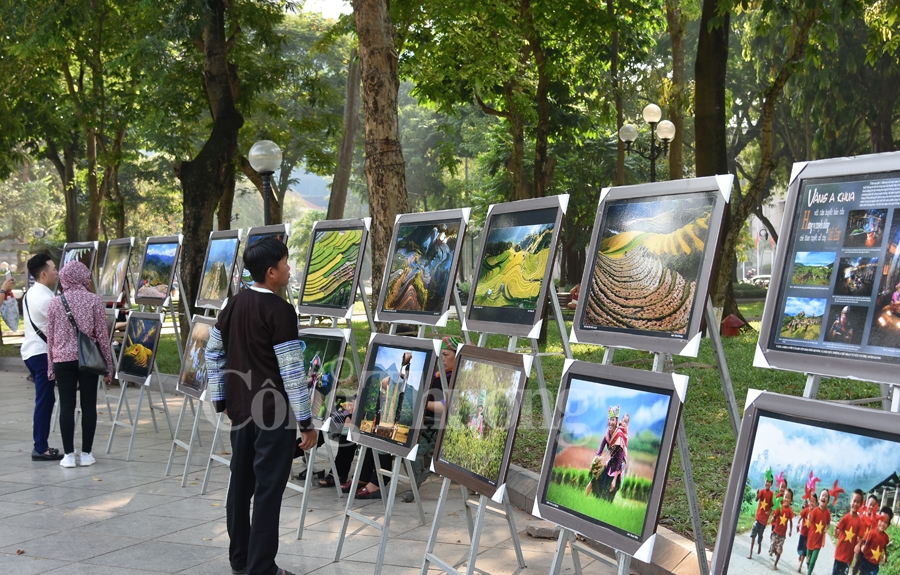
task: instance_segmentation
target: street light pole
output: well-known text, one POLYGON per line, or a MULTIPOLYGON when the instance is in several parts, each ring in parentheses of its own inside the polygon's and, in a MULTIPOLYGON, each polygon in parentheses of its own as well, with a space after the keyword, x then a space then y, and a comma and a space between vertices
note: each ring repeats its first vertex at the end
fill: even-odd
POLYGON ((276 143, 268 140, 262 140, 255 143, 251 148, 248 154, 248 159, 253 169, 257 171, 262 179, 264 219, 264 225, 269 226, 271 222, 270 197, 272 192, 271 179, 276 169, 280 167, 282 159, 282 152, 276 143))
POLYGON ((626 145, 626 153, 635 152, 640 156, 650 161, 650 182, 656 182, 656 160, 666 155, 669 143, 674 137, 676 129, 673 123, 667 120, 661 120, 661 109, 655 103, 646 105, 642 112, 643 119, 650 125, 651 133, 649 150, 635 143, 638 135, 637 127, 631 124, 623 124, 619 131, 619 137, 626 145))

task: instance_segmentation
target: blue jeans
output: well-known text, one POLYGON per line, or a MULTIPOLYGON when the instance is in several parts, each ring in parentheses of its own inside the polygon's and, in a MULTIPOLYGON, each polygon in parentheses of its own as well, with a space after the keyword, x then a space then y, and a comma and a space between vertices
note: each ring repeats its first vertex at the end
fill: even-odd
POLYGON ((24 361, 34 381, 35 391, 35 405, 33 417, 33 428, 34 450, 40 454, 44 453, 49 449, 48 442, 55 399, 54 388, 56 382, 48 379, 48 360, 46 354, 39 354, 24 361))

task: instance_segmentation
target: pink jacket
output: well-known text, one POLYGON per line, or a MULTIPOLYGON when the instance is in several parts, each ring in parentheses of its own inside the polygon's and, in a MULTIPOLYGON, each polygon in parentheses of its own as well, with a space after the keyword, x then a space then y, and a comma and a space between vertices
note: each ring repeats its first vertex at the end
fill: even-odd
MULTIPOLYGON (((104 305, 99 297, 89 291, 91 277, 88 268, 80 261, 71 261, 63 267, 59 274, 59 280, 75 321, 80 331, 98 343, 106 361, 110 376, 115 375, 111 355, 109 335, 106 331, 107 327, 104 305)), ((50 380, 55 380, 54 363, 77 361, 78 357, 76 336, 60 297, 59 295, 51 301, 48 310, 47 342, 48 354, 48 376, 50 380)))

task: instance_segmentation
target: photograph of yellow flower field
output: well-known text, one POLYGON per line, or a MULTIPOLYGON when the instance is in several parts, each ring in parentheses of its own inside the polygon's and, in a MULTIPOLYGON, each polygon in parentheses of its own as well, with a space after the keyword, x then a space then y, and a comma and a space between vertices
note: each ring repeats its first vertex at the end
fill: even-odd
POLYGON ((301 304, 331 306, 338 308, 347 308, 353 299, 352 289, 362 236, 362 229, 349 230, 325 230, 316 232, 311 248, 311 252, 301 304))

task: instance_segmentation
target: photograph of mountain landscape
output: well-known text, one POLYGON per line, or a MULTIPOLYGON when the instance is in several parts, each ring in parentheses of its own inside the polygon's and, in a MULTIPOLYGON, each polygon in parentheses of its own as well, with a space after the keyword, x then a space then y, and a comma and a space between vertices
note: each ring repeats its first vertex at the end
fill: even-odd
POLYGON ((546 503, 562 508, 601 525, 610 526, 637 536, 642 534, 661 450, 662 440, 672 397, 668 394, 622 386, 600 380, 587 380, 573 376, 569 387, 564 414, 555 439, 555 450, 544 496, 546 503))
POLYGON ((227 296, 239 242, 238 237, 226 237, 222 238, 214 238, 210 241, 199 292, 197 299, 213 302, 223 302, 227 296))
POLYGON ((687 333, 705 253, 709 244, 708 231, 718 192, 710 192, 634 200, 622 200, 608 203, 603 218, 581 322, 581 328, 610 328, 649 331, 683 335, 687 333))
POLYGON ((791 285, 830 286, 833 269, 834 270, 836 252, 796 252, 791 281, 791 285))
POLYGON ((149 376, 153 368, 153 363, 161 328, 161 323, 158 315, 154 315, 152 319, 132 314, 129 319, 126 329, 124 345, 121 355, 118 368, 119 373, 125 374, 142 379, 149 376))
POLYGON ((476 306, 507 308, 536 309, 543 279, 551 256, 550 251, 555 225, 555 218, 548 223, 524 225, 516 225, 515 213, 492 219, 484 246, 472 304, 476 306))
POLYGON ((827 300, 820 298, 809 298, 787 297, 782 317, 780 335, 785 338, 800 339, 814 341, 818 340, 821 332, 824 314, 826 310, 827 300))
POLYGON ((337 309, 347 309, 354 299, 353 281, 357 271, 357 265, 363 233, 363 229, 338 229, 316 231, 312 242, 300 304, 335 307, 337 309))
POLYGON ((147 244, 140 276, 137 297, 158 300, 160 304, 168 295, 170 289, 179 246, 177 241, 163 243, 151 243, 147 244))
POLYGON ((426 222, 408 225, 400 225, 397 234, 397 241, 390 255, 390 270, 386 285, 387 289, 382 310, 420 312, 439 314, 443 311, 447 293, 451 286, 451 273, 460 225, 458 221, 426 222))
POLYGON ((849 210, 844 243, 844 248, 876 248, 881 246, 887 218, 887 209, 870 209, 866 210, 849 210))
MULTIPOLYGON (((748 559, 751 539, 750 532, 758 507, 756 492, 765 488, 766 476, 782 478, 793 492, 792 511, 799 518, 804 504, 803 497, 808 494, 816 501, 823 489, 829 491, 828 507, 833 525, 849 512, 854 490, 859 489, 866 495, 887 479, 895 478, 900 466, 900 445, 893 436, 852 427, 846 427, 794 417, 782 418, 762 414, 748 429, 755 429, 755 435, 751 437, 749 458, 745 462, 746 475, 739 514, 734 528, 733 535, 729 532, 722 536, 731 546, 728 571, 739 573, 772 573, 773 558, 764 552, 769 545, 768 533, 763 544, 763 552, 748 559)), ((831 532, 831 526, 820 521, 808 527, 826 533, 816 572, 830 572, 839 531, 831 532)), ((784 542, 786 570, 790 571, 792 562, 796 566, 796 552, 799 536, 799 519, 794 519, 795 529, 790 529, 784 542)), ((741 481, 744 475, 736 472, 731 478, 741 481)), ((846 538, 857 534, 842 533, 846 538)), ((891 505, 890 499, 883 504, 891 505)))
POLYGON ((194 315, 192 329, 185 348, 184 359, 178 382, 178 390, 187 393, 193 397, 198 398, 207 387, 207 380, 205 358, 205 350, 210 336, 210 332, 215 323, 215 318, 194 315))
POLYGON ((424 371, 428 353, 422 350, 396 347, 382 344, 375 344, 374 349, 370 348, 367 359, 363 382, 354 413, 354 424, 361 433, 407 447, 412 447, 411 442, 410 428, 417 424, 414 420, 419 390, 423 390, 423 383, 431 376, 424 371))
POLYGON ((104 266, 100 278, 97 293, 102 296, 113 298, 119 295, 123 291, 125 278, 132 249, 132 245, 129 241, 128 243, 111 243, 108 247, 104 266))

